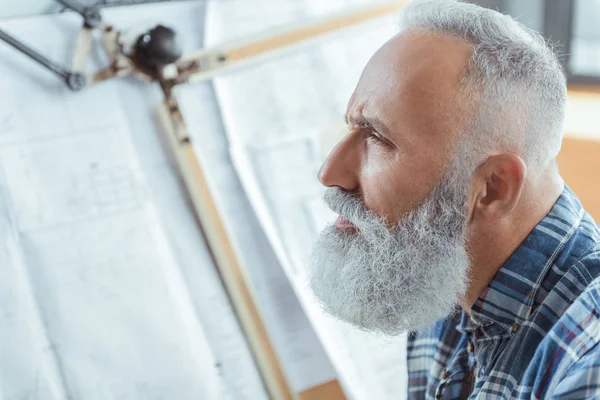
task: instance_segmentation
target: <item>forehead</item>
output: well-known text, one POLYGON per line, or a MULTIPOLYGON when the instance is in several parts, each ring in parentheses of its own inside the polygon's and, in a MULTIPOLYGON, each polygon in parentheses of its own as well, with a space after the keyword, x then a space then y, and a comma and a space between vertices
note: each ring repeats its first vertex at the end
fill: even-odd
POLYGON ((450 129, 457 113, 456 90, 472 52, 471 45, 457 39, 426 32, 408 32, 392 38, 377 51, 366 66, 348 106, 348 113, 352 116, 357 113, 375 117, 385 121, 390 131, 394 132, 418 129, 433 133, 450 129))

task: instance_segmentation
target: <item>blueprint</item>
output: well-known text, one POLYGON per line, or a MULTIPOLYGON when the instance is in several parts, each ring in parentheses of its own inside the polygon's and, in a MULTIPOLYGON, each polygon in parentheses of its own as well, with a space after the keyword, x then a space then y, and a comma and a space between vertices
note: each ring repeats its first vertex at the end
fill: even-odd
MULTIPOLYGON (((115 80, 72 94, 54 77, 2 43, 0 55, 0 210, 0 399, 264 399, 268 398, 244 337, 164 148, 154 112, 162 97, 156 88, 148 84, 115 80)), ((0 26, 60 62, 68 64, 81 20, 70 14, 2 22, 0 26)), ((187 45, 191 50, 202 46, 201 23, 204 17, 204 3, 187 3, 106 10, 104 17, 112 22, 125 23, 145 18, 175 23, 188 30, 197 30, 187 45)))

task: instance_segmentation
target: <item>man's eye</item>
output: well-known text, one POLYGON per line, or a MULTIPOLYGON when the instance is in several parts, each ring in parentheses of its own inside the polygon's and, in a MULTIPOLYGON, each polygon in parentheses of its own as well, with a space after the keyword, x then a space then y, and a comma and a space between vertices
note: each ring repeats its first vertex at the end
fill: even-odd
POLYGON ((368 131, 368 138, 371 139, 375 140, 379 142, 383 143, 383 141, 381 137, 377 134, 376 133, 374 130, 370 129, 368 131))

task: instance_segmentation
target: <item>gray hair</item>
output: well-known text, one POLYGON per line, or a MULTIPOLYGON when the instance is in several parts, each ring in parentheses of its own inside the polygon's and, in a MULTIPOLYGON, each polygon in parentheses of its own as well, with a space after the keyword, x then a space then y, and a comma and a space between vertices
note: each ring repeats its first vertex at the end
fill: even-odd
MULTIPOLYGON (((478 164, 485 160, 490 154, 501 151, 513 152, 520 155, 529 167, 542 168, 552 165, 561 147, 567 94, 565 77, 559 61, 552 48, 548 46, 541 35, 529 29, 510 17, 489 9, 455 0, 416 0, 401 12, 398 19, 399 34, 409 31, 425 31, 463 39, 472 45, 473 53, 464 73, 458 92, 466 94, 474 106, 466 126, 471 134, 466 139, 471 163, 478 164)), ((457 150, 464 156, 465 148, 457 150)))

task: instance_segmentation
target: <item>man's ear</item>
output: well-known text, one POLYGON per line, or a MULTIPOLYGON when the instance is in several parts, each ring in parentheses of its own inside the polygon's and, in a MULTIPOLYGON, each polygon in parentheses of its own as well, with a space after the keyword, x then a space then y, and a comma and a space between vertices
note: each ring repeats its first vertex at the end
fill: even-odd
POLYGON ((475 181, 473 185, 473 194, 474 200, 472 218, 490 222, 498 220, 510 213, 516 206, 520 198, 524 186, 527 170, 525 163, 518 155, 510 153, 504 153, 489 157, 486 161, 478 170, 475 175, 475 181))

